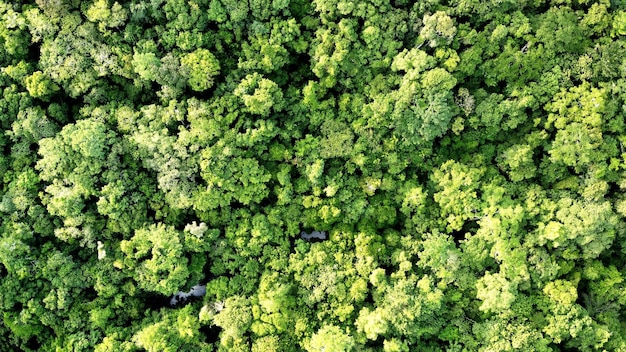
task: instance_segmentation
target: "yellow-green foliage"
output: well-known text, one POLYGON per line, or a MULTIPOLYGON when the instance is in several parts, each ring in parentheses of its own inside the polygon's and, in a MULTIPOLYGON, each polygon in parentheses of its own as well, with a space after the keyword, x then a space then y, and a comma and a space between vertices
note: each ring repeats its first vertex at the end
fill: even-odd
POLYGON ((0 351, 526 351, 626 351, 626 131, 626 2, 617 0, 457 0, 33 0, 0 2, 0 351))

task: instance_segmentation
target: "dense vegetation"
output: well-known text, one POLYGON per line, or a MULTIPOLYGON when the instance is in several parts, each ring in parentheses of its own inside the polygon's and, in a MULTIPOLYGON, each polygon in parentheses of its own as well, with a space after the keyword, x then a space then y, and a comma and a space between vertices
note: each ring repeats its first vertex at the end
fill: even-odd
POLYGON ((18 1, 0 0, 0 145, 3 149, 0 166, 0 351, 369 351, 487 351, 626 350, 626 129, 626 0, 253 0, 54 0, 18 1), (206 295, 170 306, 170 297, 206 284, 206 295), (305 241, 300 232, 329 235, 305 241))

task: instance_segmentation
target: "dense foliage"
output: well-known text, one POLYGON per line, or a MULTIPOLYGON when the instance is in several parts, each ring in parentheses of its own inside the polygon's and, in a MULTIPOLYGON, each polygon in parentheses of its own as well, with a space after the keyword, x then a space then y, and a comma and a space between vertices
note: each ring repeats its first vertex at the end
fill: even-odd
POLYGON ((0 147, 0 351, 100 351, 487 351, 626 350, 626 55, 626 1, 618 0, 145 0, 0 0, 0 147), (171 307, 171 296, 206 283, 206 295, 171 307), (328 238, 304 240, 299 235, 324 231, 328 238))

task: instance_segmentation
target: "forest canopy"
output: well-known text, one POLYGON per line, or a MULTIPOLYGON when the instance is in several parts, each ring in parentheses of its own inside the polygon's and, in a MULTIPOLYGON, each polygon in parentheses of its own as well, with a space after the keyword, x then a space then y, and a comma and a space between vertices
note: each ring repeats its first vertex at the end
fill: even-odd
POLYGON ((626 1, 622 0, 117 0, 0 1, 0 200, 0 351, 404 351, 625 351, 626 343, 626 1))

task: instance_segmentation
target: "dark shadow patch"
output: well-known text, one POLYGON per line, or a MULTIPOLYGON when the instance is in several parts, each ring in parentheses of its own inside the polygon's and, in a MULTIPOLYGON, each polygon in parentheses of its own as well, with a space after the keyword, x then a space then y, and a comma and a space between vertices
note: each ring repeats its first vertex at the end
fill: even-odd
POLYGON ((474 235, 480 227, 477 221, 466 221, 463 225, 461 229, 457 231, 453 231, 451 234, 452 237, 456 246, 458 247, 461 241, 465 240, 469 235, 474 235))
POLYGON ((215 343, 219 341, 220 334, 222 330, 220 327, 214 325, 208 326, 210 325, 204 325, 200 327, 199 332, 206 338, 205 342, 210 343, 215 343))

